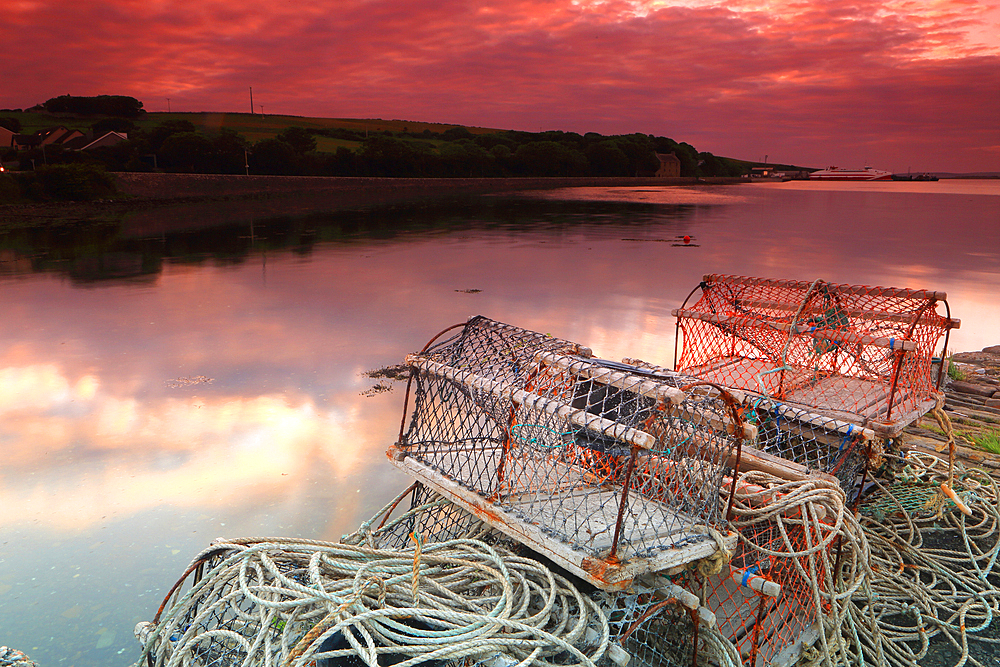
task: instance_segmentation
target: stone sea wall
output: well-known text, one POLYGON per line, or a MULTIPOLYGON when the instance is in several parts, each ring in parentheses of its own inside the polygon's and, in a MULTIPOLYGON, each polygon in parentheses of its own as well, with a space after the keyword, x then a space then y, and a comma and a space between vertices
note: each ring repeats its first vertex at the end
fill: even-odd
MULTIPOLYGON (((944 387, 945 395, 944 411, 948 416, 956 434, 957 456, 968 463, 994 469, 1000 469, 1000 456, 971 445, 970 438, 1000 432, 1000 345, 985 348, 981 351, 957 353, 951 357, 951 363, 955 365, 962 379, 949 379, 944 387)), ((946 452, 947 437, 940 429, 931 415, 927 415, 904 431, 904 441, 908 446, 934 452, 946 452)))

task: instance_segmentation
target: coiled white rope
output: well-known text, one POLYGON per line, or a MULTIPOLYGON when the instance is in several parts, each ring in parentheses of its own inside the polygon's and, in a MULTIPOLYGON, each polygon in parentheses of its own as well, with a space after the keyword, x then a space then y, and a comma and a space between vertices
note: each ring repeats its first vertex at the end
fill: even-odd
POLYGON ((213 547, 227 554, 167 612, 159 624, 147 631, 141 666, 151 654, 155 666, 187 665, 206 656, 228 651, 230 664, 260 667, 302 667, 316 659, 356 655, 371 667, 377 667, 379 655, 394 654, 405 658, 396 667, 407 667, 428 661, 485 660, 499 655, 512 664, 548 666, 557 654, 560 666, 593 667, 609 647, 609 629, 604 613, 569 582, 533 560, 521 558, 477 540, 461 539, 422 545, 416 535, 414 548, 393 552, 363 546, 272 538, 258 538, 218 542, 213 547), (321 652, 324 642, 338 634, 349 646, 321 652))
POLYGON ((1000 509, 1000 484, 983 470, 967 470, 950 457, 948 461, 929 455, 912 453, 905 458, 904 481, 921 484, 928 498, 925 507, 916 512, 903 494, 874 480, 879 496, 893 509, 882 516, 860 516, 861 522, 872 547, 873 587, 879 597, 871 603, 888 644, 892 649, 886 664, 892 667, 912 667, 925 658, 935 637, 940 637, 957 651, 956 667, 984 664, 970 654, 970 640, 987 644, 985 653, 1000 654, 1000 642, 983 631, 1000 621, 1000 509), (949 482, 971 514, 962 513, 935 489, 949 482))

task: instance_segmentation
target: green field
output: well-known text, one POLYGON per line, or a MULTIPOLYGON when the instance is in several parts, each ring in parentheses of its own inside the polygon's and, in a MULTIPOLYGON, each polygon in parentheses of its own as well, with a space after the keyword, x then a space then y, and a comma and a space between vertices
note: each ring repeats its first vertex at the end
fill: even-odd
MULTIPOLYGON (((420 154, 429 152, 442 159, 437 175, 483 170, 483 163, 470 164, 460 169, 454 165, 455 160, 476 161, 474 156, 464 154, 460 147, 440 153, 441 147, 467 136, 462 132, 445 134, 450 130, 461 129, 473 135, 506 134, 504 129, 399 120, 343 118, 320 118, 303 116, 200 112, 188 113, 147 112, 132 121, 137 131, 147 132, 169 122, 190 122, 197 132, 214 139, 222 129, 237 132, 251 147, 263 140, 272 139, 287 129, 297 127, 314 131, 315 150, 327 157, 343 148, 357 153, 369 134, 392 133, 397 147, 420 154)), ((683 174, 691 176, 730 176, 744 174, 759 163, 698 153, 694 147, 668 138, 637 133, 608 138, 618 151, 617 155, 597 157, 605 162, 594 169, 599 173, 620 173, 623 160, 638 170, 638 158, 631 153, 630 143, 638 141, 646 152, 674 152, 681 160, 683 174)), ((588 160, 584 153, 588 146, 605 139, 599 135, 553 132, 510 132, 501 139, 513 152, 524 145, 548 143, 548 156, 533 156, 528 151, 518 160, 548 165, 537 169, 559 172, 587 171, 577 164, 588 160)), ((89 134, 92 126, 108 116, 40 111, 0 111, 0 117, 12 117, 20 122, 22 134, 28 134, 60 125, 89 134)), ((498 140, 488 139, 479 144, 493 149, 498 140)), ((772 164, 773 168, 799 171, 803 168, 772 164)), ((501 169, 512 170, 509 156, 501 169)), ((490 155, 486 160, 492 164, 496 162, 490 155)), ((427 164, 412 169, 428 169, 427 164)), ((651 170, 656 167, 647 165, 642 169, 651 170)), ((400 167, 395 172, 406 172, 400 167)), ((528 168, 521 165, 520 172, 528 168)))
MULTIPOLYGON (((427 130, 437 134, 456 127, 464 127, 458 125, 397 120, 328 118, 240 113, 168 113, 154 112, 145 114, 134 123, 142 130, 153 128, 167 121, 190 121, 201 133, 212 134, 223 128, 235 131, 252 143, 275 136, 287 128, 296 126, 311 129, 329 129, 340 128, 363 132, 378 132, 383 131, 421 133, 427 130)), ((58 125, 86 132, 102 116, 80 116, 72 114, 52 114, 44 112, 0 112, 0 116, 16 118, 22 125, 22 133, 29 134, 58 125)), ((317 136, 317 150, 324 152, 334 152, 339 147, 356 149, 360 142, 317 136)), ((498 129, 475 127, 465 127, 472 134, 487 134, 503 131, 498 129)))

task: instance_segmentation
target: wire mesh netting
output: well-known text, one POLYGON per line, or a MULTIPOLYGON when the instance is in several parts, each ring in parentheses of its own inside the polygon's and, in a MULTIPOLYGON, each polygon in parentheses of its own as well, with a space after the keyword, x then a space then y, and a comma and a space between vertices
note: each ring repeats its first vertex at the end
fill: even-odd
POLYGON ((848 497, 853 497, 867 470, 877 469, 881 463, 881 456, 887 445, 892 446, 869 429, 824 415, 810 412, 798 406, 787 405, 766 397, 758 397, 749 400, 744 417, 758 428, 755 446, 762 451, 805 466, 809 469, 830 474, 837 478, 848 497))
POLYGON ((743 425, 717 389, 683 376, 654 374, 629 365, 595 359, 579 345, 476 316, 449 338, 408 359, 412 369, 414 408, 396 451, 411 464, 407 472, 435 471, 454 497, 467 497, 469 491, 495 510, 488 519, 504 529, 510 521, 537 526, 548 537, 597 558, 623 561, 633 557, 647 558, 696 543, 715 544, 709 529, 724 524, 719 500, 723 472, 734 451, 735 435, 743 425))
POLYGON ((701 298, 692 306, 673 310, 684 343, 676 370, 708 379, 728 387, 744 389, 779 400, 816 408, 856 423, 865 423, 885 435, 893 435, 932 407, 937 399, 934 353, 940 338, 960 323, 950 318, 945 294, 931 291, 756 278, 707 274, 701 284, 701 298), (945 316, 937 312, 938 304, 944 304, 945 316))

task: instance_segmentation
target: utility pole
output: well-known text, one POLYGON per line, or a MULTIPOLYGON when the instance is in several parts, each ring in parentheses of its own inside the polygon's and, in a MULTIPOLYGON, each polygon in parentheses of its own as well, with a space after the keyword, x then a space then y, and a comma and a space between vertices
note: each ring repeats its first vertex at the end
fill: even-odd
POLYGON ((251 115, 255 114, 254 113, 254 108, 252 94, 252 86, 249 88, 250 92, 250 103, 251 115))

